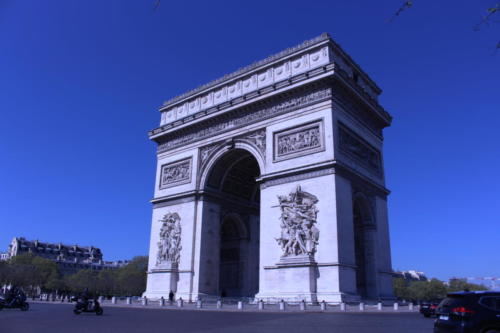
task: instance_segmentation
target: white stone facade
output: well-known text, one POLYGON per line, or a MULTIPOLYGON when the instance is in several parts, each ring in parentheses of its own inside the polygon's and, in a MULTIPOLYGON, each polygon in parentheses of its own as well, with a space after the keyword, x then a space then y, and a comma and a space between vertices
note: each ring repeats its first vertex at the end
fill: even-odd
POLYGON ((158 143, 156 182, 154 195, 147 289, 144 296, 155 298, 167 297, 170 290, 187 301, 216 296, 337 302, 363 298, 371 299, 392 298, 392 275, 387 210, 387 192, 385 188, 382 149, 382 129, 390 125, 391 116, 376 102, 380 89, 328 35, 324 34, 167 102, 162 106, 160 127, 149 132, 150 138, 158 143), (164 221, 176 215, 169 225, 164 221))

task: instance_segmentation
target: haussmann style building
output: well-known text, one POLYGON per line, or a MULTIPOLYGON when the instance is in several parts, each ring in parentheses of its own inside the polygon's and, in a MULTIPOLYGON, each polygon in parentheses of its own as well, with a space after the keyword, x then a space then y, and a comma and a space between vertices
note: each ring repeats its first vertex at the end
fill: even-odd
POLYGON ((59 267, 61 273, 66 275, 75 273, 80 270, 85 269, 98 270, 117 269, 129 263, 127 260, 121 261, 104 261, 102 252, 99 248, 92 246, 66 245, 61 243, 54 243, 42 242, 38 240, 28 240, 23 237, 15 237, 9 245, 8 252, 5 253, 4 260, 7 260, 23 254, 31 254, 54 261, 59 267))
POLYGON ((377 103, 381 88, 326 33, 298 46, 286 50, 168 101, 160 107, 161 119, 160 126, 149 132, 150 139, 157 143, 157 166, 153 210, 146 296, 151 298, 168 297, 170 290, 185 300, 195 300, 213 296, 244 297, 267 300, 296 300, 338 302, 351 300, 392 298, 392 275, 387 206, 388 191, 385 187, 383 157, 383 129, 391 124, 391 116, 377 103))

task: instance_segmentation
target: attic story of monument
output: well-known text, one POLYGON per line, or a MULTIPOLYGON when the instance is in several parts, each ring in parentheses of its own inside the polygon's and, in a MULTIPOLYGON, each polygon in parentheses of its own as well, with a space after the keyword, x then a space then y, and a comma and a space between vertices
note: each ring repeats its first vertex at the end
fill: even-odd
POLYGON ((149 132, 150 139, 157 143, 157 166, 152 218, 147 289, 143 295, 152 298, 167 297, 170 291, 186 300, 225 296, 269 300, 295 300, 339 302, 352 300, 392 298, 392 275, 387 206, 388 191, 385 187, 382 149, 384 128, 390 125, 391 117, 378 103, 379 88, 328 34, 323 34, 168 101, 160 107, 161 119, 159 127, 149 132))

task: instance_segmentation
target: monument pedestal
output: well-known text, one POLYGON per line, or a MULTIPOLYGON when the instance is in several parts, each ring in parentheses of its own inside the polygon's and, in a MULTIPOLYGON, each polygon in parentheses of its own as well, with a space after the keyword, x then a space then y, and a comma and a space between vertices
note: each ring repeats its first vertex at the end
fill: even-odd
POLYGON ((317 295, 317 285, 318 269, 317 264, 314 260, 313 256, 306 255, 291 256, 281 257, 279 262, 274 266, 265 266, 262 273, 260 291, 256 296, 257 301, 261 299, 265 301, 269 300, 278 301, 282 299, 286 301, 299 301, 303 300, 314 303, 318 302, 317 295))
POLYGON ((157 298, 164 297, 166 300, 171 290, 175 294, 177 290, 177 284, 179 277, 178 264, 173 262, 165 262, 158 265, 149 272, 147 278, 147 284, 148 288, 143 295, 149 298, 157 298))

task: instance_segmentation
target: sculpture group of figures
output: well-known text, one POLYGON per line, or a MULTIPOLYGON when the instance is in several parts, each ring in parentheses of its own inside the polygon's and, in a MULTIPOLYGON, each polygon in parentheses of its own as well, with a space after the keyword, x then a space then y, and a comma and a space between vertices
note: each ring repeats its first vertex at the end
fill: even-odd
POLYGON ((178 263, 180 258, 181 244, 181 231, 180 216, 176 213, 167 213, 161 221, 162 225, 160 231, 160 239, 158 243, 157 265, 160 265, 164 263, 178 263))
POLYGON ((278 155, 282 155, 320 146, 320 132, 319 127, 314 127, 309 129, 302 131, 282 136, 278 138, 278 155))
POLYGON ((190 165, 188 161, 181 163, 176 163, 175 165, 167 166, 163 167, 162 173, 161 184, 165 185, 189 178, 190 170, 190 165))
POLYGON ((315 205, 318 201, 317 197, 307 192, 301 190, 299 185, 296 190, 292 192, 287 196, 278 196, 279 204, 281 211, 281 237, 277 239, 278 243, 281 247, 283 252, 283 257, 294 255, 314 255, 319 238, 319 230, 315 227, 318 210, 315 205))

